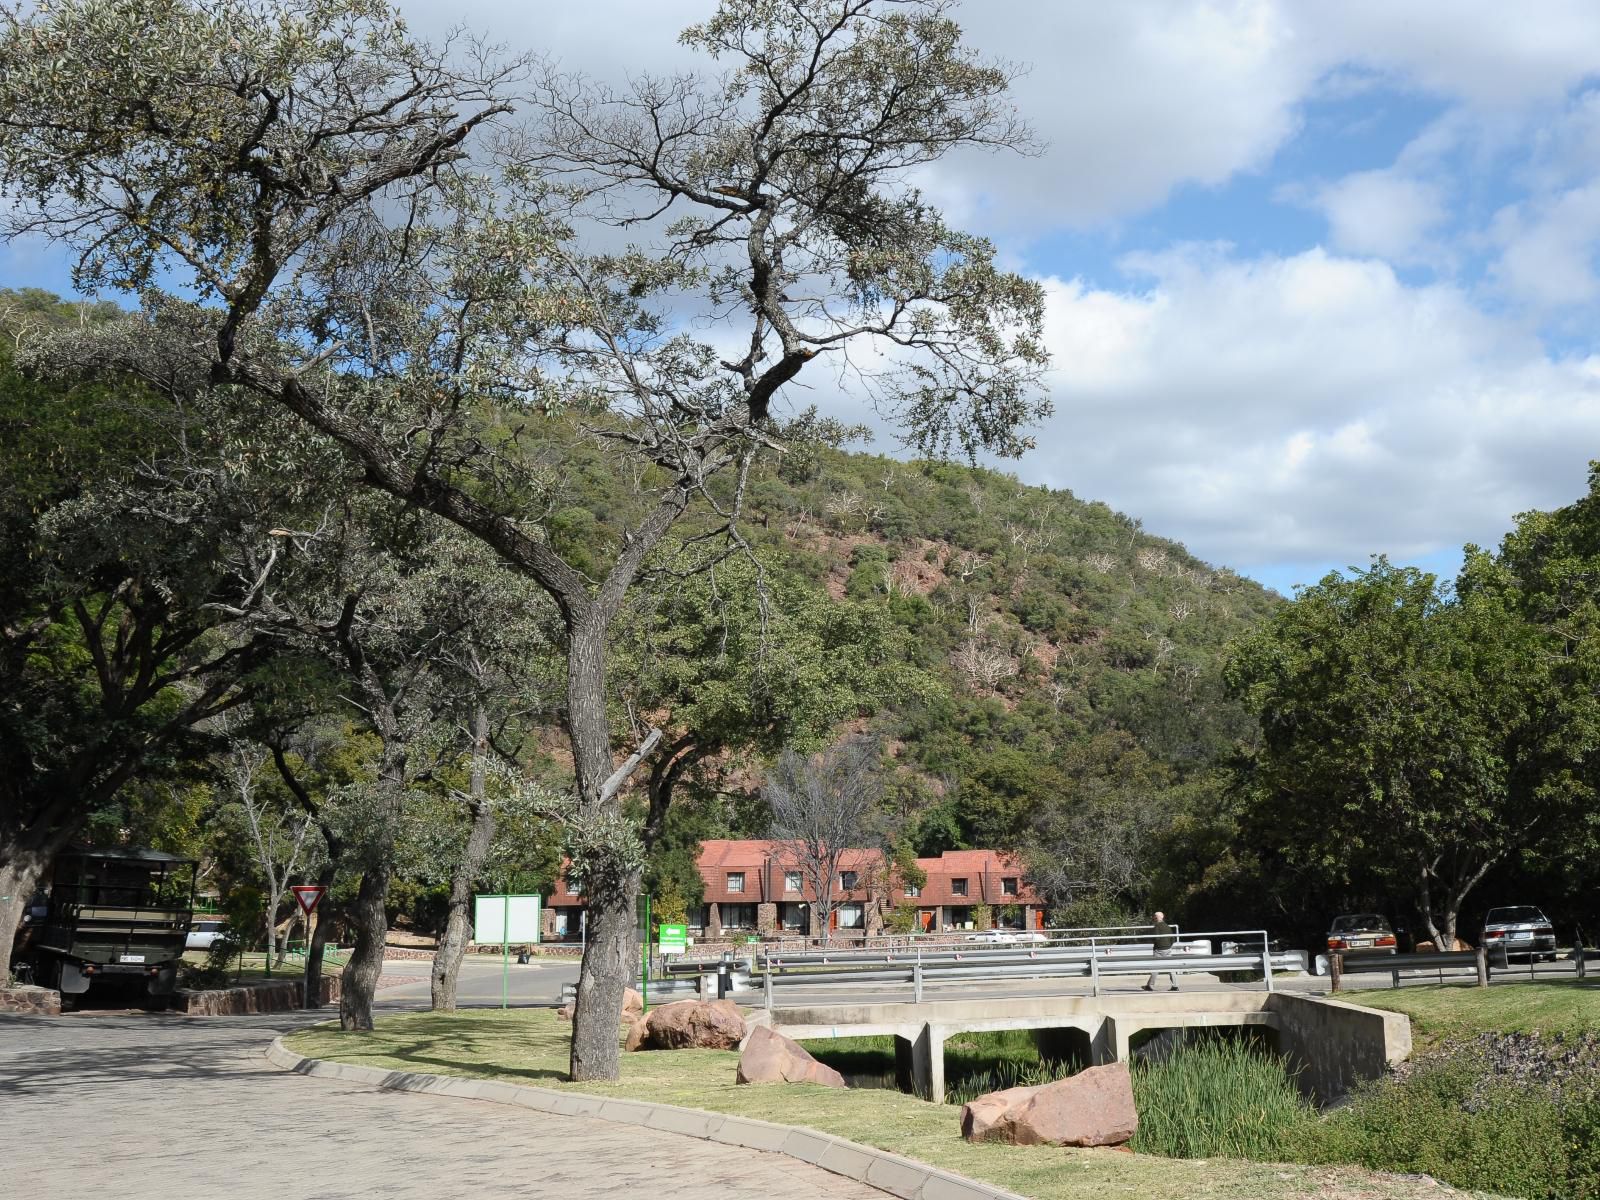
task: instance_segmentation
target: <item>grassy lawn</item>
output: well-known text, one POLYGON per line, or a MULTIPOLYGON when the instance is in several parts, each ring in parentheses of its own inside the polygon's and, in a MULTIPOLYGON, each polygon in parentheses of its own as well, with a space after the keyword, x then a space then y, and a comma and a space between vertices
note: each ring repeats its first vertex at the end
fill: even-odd
POLYGON ((1359 1005, 1407 1013, 1411 1020, 1417 1052, 1451 1039, 1468 1038, 1484 1032, 1571 1034, 1600 1029, 1600 979, 1553 982, 1497 983, 1486 989, 1460 985, 1433 986, 1341 993, 1340 998, 1359 1005))
POLYGON ((1250 1163, 1229 1160, 1189 1161, 1095 1150, 967 1144, 959 1137, 959 1110, 878 1088, 840 1090, 804 1085, 741 1087, 734 1084, 737 1053, 713 1051, 644 1052, 625 1055, 619 1084, 566 1084, 569 1026, 548 1009, 511 1010, 470 1010, 452 1014, 413 1013, 383 1018, 373 1033, 345 1033, 324 1026, 294 1034, 286 1040, 298 1053, 389 1069, 485 1078, 606 1095, 627 1096, 811 1128, 898 1153, 1041 1200, 1098 1200, 1106 1196, 1183 1196, 1187 1200, 1410 1200, 1441 1195, 1438 1186, 1353 1169, 1250 1163))

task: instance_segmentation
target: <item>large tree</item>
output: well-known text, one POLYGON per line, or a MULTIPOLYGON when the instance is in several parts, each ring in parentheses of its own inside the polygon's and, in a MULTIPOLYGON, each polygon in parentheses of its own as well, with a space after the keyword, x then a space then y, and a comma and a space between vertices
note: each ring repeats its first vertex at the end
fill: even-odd
POLYGON ((7 467, 0 485, 0 960, 8 959, 23 906, 61 849, 135 777, 182 769, 209 749, 203 726, 245 696, 239 684, 269 651, 221 607, 249 609, 254 581, 242 582, 225 561, 224 547, 241 494, 254 486, 249 472, 229 462, 206 407, 168 410, 146 389, 95 375, 69 384, 25 379, 11 362, 53 328, 82 332, 115 315, 61 307, 38 295, 23 295, 1 306, 10 336, 0 346, 0 439, 7 467), (178 520, 166 504, 169 473, 181 472, 196 480, 178 520))
MULTIPOLYGON (((785 851, 787 861, 796 865, 812 895, 812 933, 828 940, 846 855, 874 839, 873 820, 883 793, 881 747, 874 739, 856 736, 810 756, 788 749, 779 757, 768 777, 763 792, 772 813, 772 832, 785 851)), ((887 873, 870 870, 861 873, 876 874, 887 892, 887 873)))
POLYGON ((1459 596, 1416 569, 1394 567, 1381 558, 1367 571, 1330 575, 1278 611, 1261 632, 1238 646, 1226 672, 1230 685, 1261 718, 1262 742, 1244 770, 1255 801, 1245 818, 1246 837, 1266 840, 1287 859, 1334 881, 1385 876, 1407 886, 1436 945, 1453 942, 1464 901, 1494 866, 1560 832, 1577 796, 1552 758, 1552 719, 1561 704, 1535 630, 1489 588, 1464 589, 1459 596))
POLYGON ((411 41, 391 9, 371 0, 69 0, 49 8, 8 12, 0 38, 0 180, 18 200, 11 225, 65 239, 77 248, 80 287, 193 288, 187 363, 154 373, 139 335, 95 342, 103 356, 180 392, 209 385, 290 411, 346 449, 368 485, 444 516, 480 538, 550 594, 564 623, 567 723, 578 802, 568 833, 593 920, 579 984, 570 1067, 576 1080, 617 1076, 616 1019, 632 968, 633 907, 643 855, 619 799, 629 777, 660 740, 652 733, 618 766, 607 705, 606 638, 626 596, 675 522, 697 505, 719 513, 722 545, 737 550, 743 481, 756 455, 783 444, 777 394, 811 363, 827 364, 925 449, 1020 451, 1018 428, 1039 414, 1041 289, 996 267, 991 244, 950 227, 909 178, 958 146, 1013 147, 1026 139, 1005 99, 1010 73, 965 49, 944 0, 728 0, 682 40, 724 63, 719 76, 642 77, 620 94, 544 71, 526 98, 527 125, 507 129, 523 64, 411 41), (515 452, 569 408, 638 484, 581 571, 548 538, 542 478, 515 452), (587 253, 573 234, 599 222, 632 229, 641 243, 610 253, 587 253), (508 135, 472 161, 469 140, 494 124, 508 135))

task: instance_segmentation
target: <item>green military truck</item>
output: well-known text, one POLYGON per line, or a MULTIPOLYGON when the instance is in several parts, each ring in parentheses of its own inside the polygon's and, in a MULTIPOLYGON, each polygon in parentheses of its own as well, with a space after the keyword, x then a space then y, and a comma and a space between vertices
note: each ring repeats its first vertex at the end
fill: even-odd
POLYGON ((136 848, 101 849, 72 847, 57 858, 48 890, 34 900, 25 917, 18 958, 32 967, 36 983, 61 991, 65 1003, 92 990, 97 994, 118 992, 158 1004, 175 989, 177 971, 193 916, 195 861, 156 850, 136 848))

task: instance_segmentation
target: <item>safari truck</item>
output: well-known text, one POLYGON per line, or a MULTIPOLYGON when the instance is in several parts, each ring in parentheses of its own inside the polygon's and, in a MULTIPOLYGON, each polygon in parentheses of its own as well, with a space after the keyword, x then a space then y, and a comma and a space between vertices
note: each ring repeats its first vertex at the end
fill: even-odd
POLYGON ((61 991, 64 1002, 88 992, 134 994, 147 1003, 160 1004, 175 988, 177 970, 193 915, 195 863, 189 859, 149 849, 125 848, 99 849, 72 847, 58 856, 48 890, 29 907, 19 947, 21 961, 31 964, 36 982, 61 991))

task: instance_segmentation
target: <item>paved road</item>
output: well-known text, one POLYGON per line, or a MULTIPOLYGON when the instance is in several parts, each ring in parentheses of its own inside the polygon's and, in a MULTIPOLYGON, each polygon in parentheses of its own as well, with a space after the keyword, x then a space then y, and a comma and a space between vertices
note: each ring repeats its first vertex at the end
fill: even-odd
POLYGON ((94 1195, 133 1200, 342 1200, 373 1196, 389 1200, 456 1200, 543 1195, 582 1200, 631 1194, 662 1200, 682 1200, 710 1196, 767 1200, 881 1200, 882 1193, 786 1158, 598 1120, 558 1117, 485 1102, 394 1092, 282 1073, 266 1064, 261 1052, 270 1038, 304 1020, 298 1016, 207 1018, 91 1011, 59 1018, 0 1018, 0 1194, 26 1200, 75 1200, 94 1195))
MULTIPOLYGON (((458 978, 457 999, 460 1006, 499 1006, 504 982, 511 1007, 561 1004, 561 985, 578 980, 579 964, 577 959, 536 959, 530 964, 520 965, 512 961, 504 970, 498 956, 471 956, 464 961, 458 978)), ((403 1004, 408 1007, 428 1007, 430 993, 429 962, 416 960, 385 960, 384 975, 390 977, 420 977, 417 982, 382 987, 378 995, 384 1004, 403 1004)))

